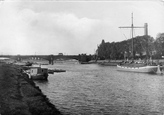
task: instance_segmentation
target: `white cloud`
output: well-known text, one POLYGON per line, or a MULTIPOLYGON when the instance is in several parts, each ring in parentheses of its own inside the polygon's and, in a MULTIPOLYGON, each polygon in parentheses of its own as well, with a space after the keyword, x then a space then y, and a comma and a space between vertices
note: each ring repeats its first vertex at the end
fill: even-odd
MULTIPOLYGON (((27 9, 26 9, 21 12, 22 19, 26 22, 26 24, 28 27, 26 31, 27 37, 28 35, 29 42, 33 47, 36 50, 40 49, 42 46, 41 44, 40 48, 37 46, 35 46, 36 42, 42 44, 47 43, 46 46, 50 48, 45 51, 46 52, 55 53, 60 52, 64 52, 72 54, 74 53, 76 54, 86 52, 87 50, 91 50, 85 45, 91 44, 92 41, 88 38, 93 31, 95 26, 99 24, 101 22, 98 20, 85 18, 79 18, 74 15, 75 14, 57 13, 49 13, 45 12, 35 13, 34 11, 27 9), (74 50, 77 49, 79 50, 74 50)), ((44 53, 43 51, 41 52, 39 50, 39 53, 44 53)), ((93 51, 93 46, 92 49, 93 51)))
POLYGON ((1 43, 0 48, 0 52, 3 52, 5 54, 14 54, 26 52, 29 53, 28 50, 29 49, 30 49, 29 45, 26 45, 27 40, 26 37, 25 35, 24 37, 24 23, 20 18, 16 8, 18 4, 9 2, 4 2, 0 7, 0 31, 1 29, 0 36, 0 41, 1 43))
MULTIPOLYGON (((1 23, 0 29, 2 30, 0 34, 0 41, 4 44, 0 46, 0 49, 6 50, 6 54, 34 54, 34 52, 37 52, 37 54, 48 54, 52 53, 56 54, 59 52, 63 52, 69 54, 74 54, 83 53, 87 52, 87 49, 90 53, 90 48, 86 47, 87 45, 88 47, 91 42, 90 38, 89 40, 88 38, 93 31, 95 26, 100 23, 99 20, 91 19, 85 17, 81 18, 79 18, 73 14, 69 13, 53 13, 43 12, 37 13, 30 9, 24 9, 20 10, 19 7, 19 3, 14 3, 8 2, 10 3, 6 3, 0 8, 2 9, 0 13, 1 17, 1 23)), ((93 51, 93 46, 92 49, 93 51)))

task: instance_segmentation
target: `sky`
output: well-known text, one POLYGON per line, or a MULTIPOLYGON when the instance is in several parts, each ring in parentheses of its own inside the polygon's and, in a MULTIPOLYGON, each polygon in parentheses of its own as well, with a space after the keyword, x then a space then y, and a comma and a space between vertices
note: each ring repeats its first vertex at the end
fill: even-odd
MULTIPOLYGON (((57 1, 49 0, 23 0, 25 1, 17 0, 14 1, 10 0, 0 0, 0 54, 7 55, 46 55, 62 53, 65 55, 75 55, 83 53, 90 54, 94 54, 98 46, 103 39, 107 42, 116 42, 125 40, 131 37, 130 29, 120 29, 119 26, 131 26, 131 14, 133 13, 134 22, 134 26, 144 26, 144 23, 148 23, 148 34, 156 39, 158 33, 164 33, 164 2, 161 0, 132 0, 134 1, 126 0, 118 0, 112 1, 102 0, 104 1, 94 0, 89 1, 79 0, 74 1, 72 0, 55 0, 57 1)), ((134 29, 134 36, 140 36, 144 35, 144 29, 134 29)))

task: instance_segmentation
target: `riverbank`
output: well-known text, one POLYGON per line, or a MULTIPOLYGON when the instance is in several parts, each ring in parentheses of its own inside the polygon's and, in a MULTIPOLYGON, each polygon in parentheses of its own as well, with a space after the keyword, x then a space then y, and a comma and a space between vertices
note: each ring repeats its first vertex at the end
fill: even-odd
POLYGON ((0 114, 3 115, 61 115, 61 113, 56 109, 54 105, 50 103, 48 99, 35 84, 32 80, 31 81, 25 73, 22 73, 22 69, 20 66, 2 63, 0 63, 0 114))

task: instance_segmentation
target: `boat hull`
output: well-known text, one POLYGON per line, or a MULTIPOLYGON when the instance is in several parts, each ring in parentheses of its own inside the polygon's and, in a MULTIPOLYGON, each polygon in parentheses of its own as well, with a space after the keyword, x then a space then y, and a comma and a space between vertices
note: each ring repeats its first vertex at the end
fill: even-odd
POLYGON ((120 71, 134 72, 141 73, 156 73, 158 68, 158 66, 150 66, 136 67, 129 67, 118 65, 117 66, 117 70, 120 71))
POLYGON ((31 79, 34 80, 47 80, 48 76, 48 74, 44 73, 45 74, 41 74, 31 75, 31 79))

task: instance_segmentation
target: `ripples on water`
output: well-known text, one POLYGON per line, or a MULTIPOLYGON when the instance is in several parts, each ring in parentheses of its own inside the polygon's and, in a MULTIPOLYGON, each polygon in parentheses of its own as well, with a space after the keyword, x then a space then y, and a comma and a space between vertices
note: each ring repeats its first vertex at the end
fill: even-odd
POLYGON ((50 74, 48 78, 48 82, 35 82, 47 96, 54 105, 65 115, 163 115, 164 111, 164 90, 163 92, 164 86, 164 76, 135 73, 121 72, 116 70, 116 67, 112 67, 106 66, 106 67, 93 64, 86 65, 74 64, 56 64, 52 65, 48 65, 49 68, 58 68, 67 70, 63 73, 58 73, 50 74))

